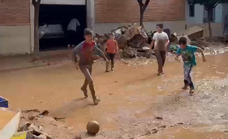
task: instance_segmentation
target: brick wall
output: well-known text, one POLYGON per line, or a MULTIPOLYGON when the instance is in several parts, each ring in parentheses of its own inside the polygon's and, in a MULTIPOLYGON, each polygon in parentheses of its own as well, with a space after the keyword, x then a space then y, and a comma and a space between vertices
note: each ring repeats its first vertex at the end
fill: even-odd
POLYGON ((29 13, 30 11, 29 0, 0 0, 0 25, 22 25, 29 24, 30 22, 30 17, 29 13))
MULTIPOLYGON (((139 8, 137 0, 95 0, 95 18, 97 23, 118 23, 135 22, 139 22, 139 8)), ((151 0, 150 4, 148 6, 144 15, 144 21, 146 22, 159 21, 178 21, 185 20, 185 0, 151 0)))

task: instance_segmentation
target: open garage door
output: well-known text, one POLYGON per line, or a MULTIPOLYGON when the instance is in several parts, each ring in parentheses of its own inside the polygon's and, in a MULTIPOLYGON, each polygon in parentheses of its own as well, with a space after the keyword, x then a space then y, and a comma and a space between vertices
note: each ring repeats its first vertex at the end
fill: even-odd
POLYGON ((75 45, 82 41, 84 39, 83 35, 83 31, 87 26, 87 19, 86 21, 87 15, 85 1, 81 0, 67 0, 61 1, 55 2, 55 0, 42 0, 42 4, 40 5, 39 22, 40 29, 42 30, 42 27, 44 27, 44 34, 40 40, 40 51, 58 50, 63 49, 67 49, 67 45, 69 44, 69 34, 67 29, 70 21, 72 20, 70 19, 77 19, 81 25, 77 27, 76 35, 75 33, 73 36, 73 42, 75 45), (63 3, 67 2, 67 4, 63 4, 63 3))

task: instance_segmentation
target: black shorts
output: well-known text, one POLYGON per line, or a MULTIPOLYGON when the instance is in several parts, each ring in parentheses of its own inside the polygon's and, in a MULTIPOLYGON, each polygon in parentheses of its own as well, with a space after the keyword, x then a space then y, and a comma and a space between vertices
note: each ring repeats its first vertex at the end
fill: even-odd
POLYGON ((115 57, 115 54, 111 53, 107 53, 107 56, 108 60, 113 61, 114 61, 115 57))

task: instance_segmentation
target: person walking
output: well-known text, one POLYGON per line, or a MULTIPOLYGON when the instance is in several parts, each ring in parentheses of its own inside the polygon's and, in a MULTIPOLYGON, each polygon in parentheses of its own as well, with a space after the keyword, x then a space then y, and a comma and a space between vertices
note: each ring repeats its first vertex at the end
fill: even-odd
POLYGON ((111 61, 111 71, 114 71, 114 66, 115 56, 118 52, 118 43, 115 39, 115 37, 114 33, 110 33, 110 37, 109 35, 110 38, 107 42, 107 47, 104 47, 105 50, 103 51, 105 52, 107 57, 109 61, 110 62, 106 62, 106 72, 109 72, 109 64, 111 61))
POLYGON ((169 42, 169 38, 168 36, 163 30, 163 24, 157 24, 156 27, 157 31, 154 35, 150 46, 150 51, 152 48, 154 44, 154 49, 157 60, 158 66, 158 76, 162 75, 163 73, 164 75, 164 71, 163 69, 166 59, 166 54, 168 47, 170 40, 169 42))

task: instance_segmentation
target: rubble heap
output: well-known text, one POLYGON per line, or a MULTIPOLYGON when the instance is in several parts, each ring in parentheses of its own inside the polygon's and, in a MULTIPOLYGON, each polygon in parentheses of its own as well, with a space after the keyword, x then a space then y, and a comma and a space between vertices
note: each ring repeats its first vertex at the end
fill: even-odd
MULTIPOLYGON (((150 51, 149 53, 149 47, 153 36, 156 31, 152 31, 148 32, 143 28, 140 26, 136 24, 132 24, 132 25, 121 26, 117 28, 112 30, 111 32, 115 34, 115 38, 117 41, 119 45, 120 51, 120 57, 131 58, 142 56, 150 57, 151 53, 150 51)), ((183 36, 187 38, 188 40, 188 44, 195 45, 204 49, 206 46, 207 48, 207 43, 204 37, 204 30, 198 26, 194 26, 178 33, 175 33, 171 34, 169 29, 164 29, 164 30, 168 35, 170 39, 170 44, 169 51, 174 52, 177 50, 178 46, 178 39, 183 36)), ((102 50, 106 44, 107 40, 109 39, 109 35, 107 34, 101 35, 96 33, 95 40, 98 43, 102 50)))
MULTIPOLYGON (((115 34, 115 39, 117 40, 120 50, 121 48, 120 53, 121 57, 126 57, 133 58, 139 56, 139 54, 141 51, 144 55, 148 53, 145 52, 148 52, 148 46, 149 46, 148 42, 148 38, 149 38, 145 30, 141 26, 134 24, 133 25, 121 26, 117 28, 112 30, 111 32, 115 34)), ((109 35, 107 34, 102 35, 98 34, 96 34, 95 39, 101 48, 102 50, 106 44, 107 40, 109 39, 109 35)))
POLYGON ((24 137, 26 137, 26 139, 58 139, 63 138, 68 139, 72 139, 76 134, 74 130, 66 125, 65 126, 64 118, 58 117, 51 117, 49 116, 49 112, 46 110, 42 111, 35 109, 31 109, 33 110, 23 110, 21 113, 21 117, 18 130, 17 133, 14 134, 13 139, 15 138, 16 139, 23 136, 24 137), (65 136, 68 135, 67 137, 65 136))
POLYGON ((192 27, 178 33, 175 33, 171 34, 170 42, 171 40, 170 50, 171 52, 175 52, 178 48, 177 43, 178 45, 178 39, 183 36, 183 37, 187 38, 187 44, 194 45, 199 47, 203 49, 206 47, 207 47, 207 43, 204 37, 203 38, 204 34, 204 30, 201 28, 197 26, 193 26, 195 27, 192 27))

